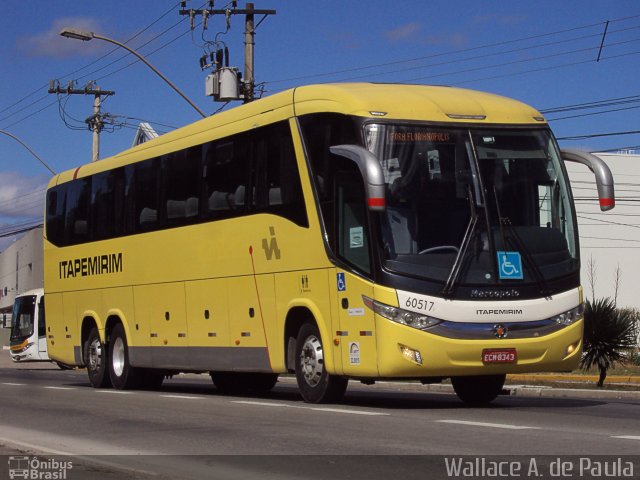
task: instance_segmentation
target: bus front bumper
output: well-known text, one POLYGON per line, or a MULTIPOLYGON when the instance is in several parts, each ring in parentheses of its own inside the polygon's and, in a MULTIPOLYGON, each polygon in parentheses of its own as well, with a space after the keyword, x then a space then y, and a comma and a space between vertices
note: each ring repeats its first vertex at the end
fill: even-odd
POLYGON ((435 376, 439 377, 498 374, 571 371, 578 366, 582 350, 583 319, 550 334, 532 338, 498 338, 478 340, 448 338, 395 323, 376 314, 377 329, 378 369, 380 377, 418 378, 435 376))

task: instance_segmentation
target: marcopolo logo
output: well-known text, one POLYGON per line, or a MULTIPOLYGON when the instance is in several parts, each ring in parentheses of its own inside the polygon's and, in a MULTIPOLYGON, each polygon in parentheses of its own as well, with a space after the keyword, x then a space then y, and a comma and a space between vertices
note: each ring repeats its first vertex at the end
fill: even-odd
POLYGON ((10 456, 8 460, 9 476, 11 480, 16 479, 39 480, 66 480, 68 477, 68 471, 73 468, 72 462, 53 459, 41 459, 37 457, 21 456, 10 456))

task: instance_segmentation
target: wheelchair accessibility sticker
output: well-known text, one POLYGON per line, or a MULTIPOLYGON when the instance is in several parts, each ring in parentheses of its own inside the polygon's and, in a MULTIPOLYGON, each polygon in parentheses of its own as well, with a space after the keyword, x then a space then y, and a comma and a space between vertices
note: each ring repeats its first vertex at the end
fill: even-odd
POLYGON ((499 272, 499 279, 503 280, 508 279, 523 279, 522 262, 520 252, 515 252, 499 251, 497 252, 499 272))
POLYGON ((346 291, 346 287, 345 274, 341 272, 342 273, 337 273, 337 290, 340 292, 346 291))

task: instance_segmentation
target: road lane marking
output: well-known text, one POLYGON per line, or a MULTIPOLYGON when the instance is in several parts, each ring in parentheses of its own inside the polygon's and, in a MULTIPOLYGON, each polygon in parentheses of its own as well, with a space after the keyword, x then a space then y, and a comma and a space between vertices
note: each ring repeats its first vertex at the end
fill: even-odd
POLYGON ((121 390, 99 389, 95 389, 93 390, 97 393, 102 393, 121 394, 126 395, 131 394, 136 392, 123 391, 121 390))
POLYGON ((27 384, 19 383, 12 383, 4 382, 3 385, 14 386, 24 386, 27 384))
POLYGON ((47 389, 58 390, 75 390, 75 388, 71 387, 67 387, 49 386, 44 386, 43 388, 47 389))
POLYGON ((625 436, 612 436, 611 438, 623 439, 632 440, 640 440, 640 436, 627 435, 625 436))
POLYGON ((167 394, 163 395, 160 395, 161 397, 168 398, 189 399, 201 399, 201 397, 190 396, 182 395, 178 395, 167 394))
POLYGON ((321 411, 338 413, 353 414, 359 415, 382 416, 386 416, 391 415, 387 413, 367 411, 353 410, 344 409, 328 408, 323 407, 321 408, 308 407, 309 409, 317 411, 321 411))
POLYGON ((506 424, 501 424, 481 422, 468 421, 458 420, 438 420, 435 422, 444 423, 459 424, 461 425, 476 426, 492 428, 510 429, 514 430, 527 429, 539 429, 539 427, 526 426, 506 424))
POLYGON ((231 403, 243 404, 260 406, 277 407, 291 407, 290 405, 278 403, 265 402, 253 401, 231 401, 231 403))
POLYGON ((356 410, 321 407, 314 407, 298 405, 292 405, 288 404, 267 402, 251 401, 233 401, 230 403, 234 403, 250 405, 272 407, 281 407, 303 409, 335 413, 376 416, 387 416, 391 414, 386 413, 366 411, 356 410))

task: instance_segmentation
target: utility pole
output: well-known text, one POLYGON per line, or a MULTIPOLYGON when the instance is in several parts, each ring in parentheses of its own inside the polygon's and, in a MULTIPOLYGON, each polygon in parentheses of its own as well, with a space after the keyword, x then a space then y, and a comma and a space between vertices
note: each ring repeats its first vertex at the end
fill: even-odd
POLYGON ((61 88, 60 83, 51 79, 48 93, 53 94, 66 94, 71 95, 75 94, 82 95, 94 95, 93 114, 85 120, 93 134, 92 151, 92 162, 99 160, 100 140, 99 136, 104 124, 102 120, 101 109, 101 100, 103 96, 106 97, 115 94, 115 91, 103 90, 98 86, 90 82, 82 89, 77 89, 73 88, 73 82, 69 82, 67 88, 61 88))
POLYGON ((181 3, 180 15, 186 15, 190 17, 192 31, 194 28, 194 20, 196 16, 202 16, 205 30, 208 18, 213 15, 225 15, 228 26, 231 15, 245 14, 245 25, 244 52, 245 58, 243 83, 242 88, 244 103, 247 103, 253 100, 255 96, 254 62, 255 30, 268 15, 275 15, 277 10, 267 9, 255 9, 253 3, 247 3, 245 9, 238 9, 236 1, 232 2, 233 9, 213 9, 214 1, 209 0, 209 9, 186 9, 186 0, 181 3), (255 26, 254 15, 264 15, 255 26))
POLYGON ((245 48, 244 83, 245 81, 244 102, 247 103, 253 101, 255 94, 254 90, 255 86, 254 75, 254 55, 255 39, 254 16, 254 3, 247 3, 246 6, 245 27, 245 37, 244 42, 245 48))

